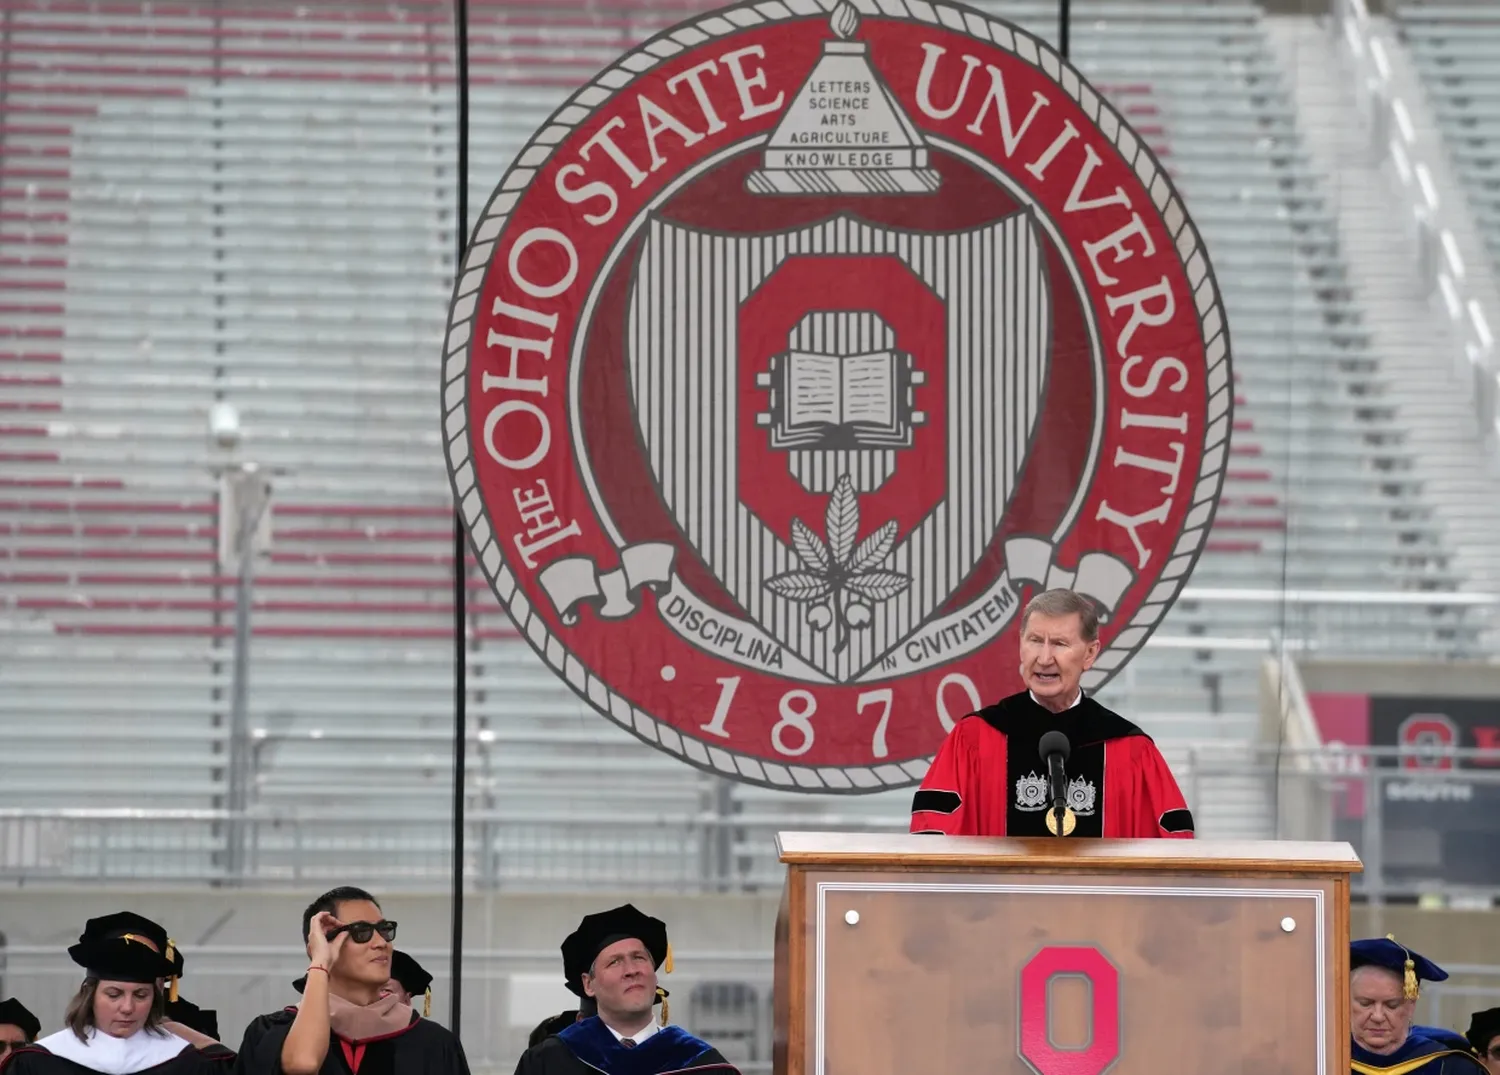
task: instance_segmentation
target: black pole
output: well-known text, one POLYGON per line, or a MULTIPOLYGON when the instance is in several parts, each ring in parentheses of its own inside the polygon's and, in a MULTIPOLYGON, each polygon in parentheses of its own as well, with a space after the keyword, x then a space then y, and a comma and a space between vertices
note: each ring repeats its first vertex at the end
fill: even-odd
MULTIPOLYGON (((456 503, 453 524, 454 688, 453 802, 450 985, 450 1007, 448 1029, 461 1041, 462 969, 464 906, 466 733, 467 581, 466 563, 467 543, 462 517, 456 503)), ((457 171, 455 237, 456 247, 455 276, 461 272, 468 236, 469 134, 468 0, 454 0, 455 36, 455 77, 457 93, 456 147, 457 171)))
POLYGON ((1061 57, 1065 60, 1069 59, 1070 53, 1071 0, 1059 0, 1059 49, 1061 57))

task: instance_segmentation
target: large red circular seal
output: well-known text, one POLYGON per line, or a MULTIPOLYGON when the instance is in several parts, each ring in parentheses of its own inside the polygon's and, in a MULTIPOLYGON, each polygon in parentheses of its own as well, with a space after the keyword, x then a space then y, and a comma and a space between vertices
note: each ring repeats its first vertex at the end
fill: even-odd
POLYGON ((520 631, 552 669, 597 710, 660 749, 727 776, 781 788, 862 792, 916 783, 955 719, 1020 687, 1017 641, 1021 603, 1036 589, 1067 585, 1093 598, 1104 616, 1102 654, 1083 685, 1097 689, 1139 649, 1179 592, 1204 544, 1222 483, 1232 412, 1229 343, 1221 301, 1203 244, 1158 159, 1109 104, 1038 38, 955 3, 762 0, 696 17, 644 43, 571 98, 521 151, 479 220, 455 291, 443 365, 444 432, 452 481, 480 563, 520 631))

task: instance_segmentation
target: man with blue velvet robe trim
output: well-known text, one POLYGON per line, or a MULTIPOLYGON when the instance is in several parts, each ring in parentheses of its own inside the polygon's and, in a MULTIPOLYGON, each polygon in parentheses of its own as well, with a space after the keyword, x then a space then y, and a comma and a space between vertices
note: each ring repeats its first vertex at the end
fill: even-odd
POLYGON ((1388 938, 1353 941, 1351 945, 1351 1065, 1354 1075, 1485 1075, 1485 1069, 1472 1053, 1414 1031, 1412 1021, 1421 980, 1444 981, 1449 975, 1430 960, 1388 938))
POLYGON ((667 1022, 666 992, 657 986, 657 968, 671 969, 671 956, 665 924, 627 905, 586 917, 561 946, 567 988, 596 1007, 598 1014, 583 1018, 527 1049, 518 1063, 515 1075, 660 1075, 692 1069, 702 1075, 712 1069, 730 1075, 736 1071, 713 1046, 667 1022), (659 1026, 653 1012, 658 1002, 664 1008, 659 1026))

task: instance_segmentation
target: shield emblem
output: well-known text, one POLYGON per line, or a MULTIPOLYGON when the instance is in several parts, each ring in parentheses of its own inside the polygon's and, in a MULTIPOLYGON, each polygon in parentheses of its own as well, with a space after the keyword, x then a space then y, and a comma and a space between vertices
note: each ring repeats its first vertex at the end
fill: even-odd
POLYGON ((754 236, 685 227, 655 216, 649 221, 632 284, 627 331, 630 383, 640 435, 662 499, 683 533, 744 613, 794 653, 836 682, 853 681, 913 634, 960 586, 995 537, 1027 458, 1045 392, 1050 364, 1051 302, 1045 255, 1034 216, 1025 210, 974 229, 939 233, 893 230, 844 215, 792 230, 754 236))

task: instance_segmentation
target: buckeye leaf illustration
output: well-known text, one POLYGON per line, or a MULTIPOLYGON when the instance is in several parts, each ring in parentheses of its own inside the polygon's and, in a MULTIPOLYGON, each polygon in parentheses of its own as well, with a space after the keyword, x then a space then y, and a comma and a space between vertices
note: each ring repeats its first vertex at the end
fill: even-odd
POLYGON ((848 645, 848 630, 867 628, 873 619, 872 605, 892 599, 910 588, 912 577, 881 566, 893 552, 898 526, 893 519, 876 528, 856 545, 860 527, 859 502, 849 475, 843 474, 835 484, 824 516, 826 542, 800 519, 794 519, 791 526, 792 545, 801 567, 767 579, 765 586, 775 594, 797 603, 814 605, 807 613, 808 620, 818 631, 834 627, 837 654, 848 645))

